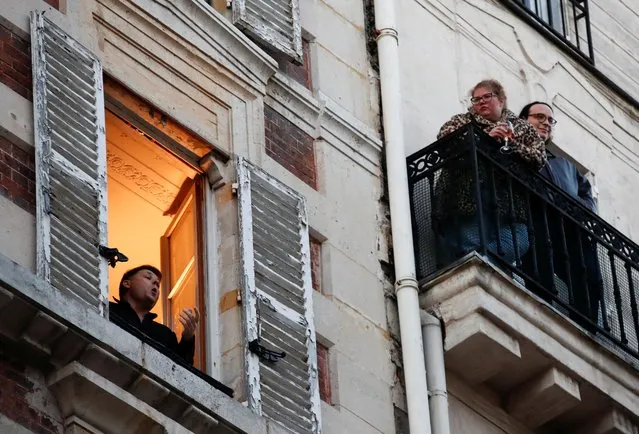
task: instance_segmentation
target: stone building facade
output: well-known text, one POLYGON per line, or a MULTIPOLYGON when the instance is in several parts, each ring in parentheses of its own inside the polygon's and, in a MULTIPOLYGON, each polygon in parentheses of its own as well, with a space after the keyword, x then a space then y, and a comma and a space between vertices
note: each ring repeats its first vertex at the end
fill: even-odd
POLYGON ((294 20, 303 44, 293 53, 234 25, 237 3, 199 1, 32 1, 1 4, 2 172, 1 183, 2 257, 2 432, 279 432, 283 428, 264 415, 273 415, 295 432, 393 432, 394 426, 391 392, 395 372, 388 356, 390 345, 380 260, 387 261, 382 184, 377 83, 367 59, 363 6, 303 1, 294 20), (187 368, 106 320, 106 301, 117 297, 117 283, 125 270, 145 262, 163 267, 165 293, 156 309, 160 320, 172 326, 179 307, 196 304, 204 314, 198 334, 196 365, 206 376, 187 368), (98 243, 116 248, 130 260, 108 270, 90 237, 108 236, 98 243), (249 339, 265 349, 288 353, 278 365, 270 365, 248 349, 249 339), (59 173, 50 148, 64 169, 73 166, 90 175, 98 165, 96 183, 69 181, 77 171, 59 173), (292 217, 290 228, 268 226, 268 211, 292 217), (276 267, 291 267, 298 286, 278 279, 276 267), (83 184, 91 184, 106 213, 97 213, 83 184), (294 403, 267 396, 290 392, 276 387, 282 380, 291 387, 294 403), (98 234, 81 231, 83 218, 106 228, 98 234), (291 299, 276 296, 282 286, 299 292, 291 299), (104 134, 102 150, 92 148, 95 134, 104 134), (40 74, 45 91, 37 90, 32 78, 40 74), (89 119, 98 123, 94 129, 75 124, 89 119), (281 256, 298 258, 290 263, 276 263, 281 256), (104 160, 90 158, 104 151, 104 160), (44 273, 40 254, 49 268, 44 273))
MULTIPOLYGON (((600 217, 637 243, 636 207, 632 196, 638 178, 639 82, 633 72, 639 64, 633 53, 639 45, 635 32, 639 27, 636 2, 581 1, 443 1, 401 0, 396 6, 399 25, 406 150, 409 155, 434 142, 442 123, 469 107, 469 90, 483 78, 496 78, 506 87, 509 108, 516 113, 527 103, 538 100, 550 103, 558 122, 554 130, 554 153, 568 157, 592 183, 600 217)), ((568 319, 568 313, 539 299, 493 265, 474 256, 441 276, 422 280, 421 307, 439 316, 444 326, 451 433, 608 432, 636 432, 639 412, 637 394, 639 381, 634 326, 628 325, 627 344, 635 350, 634 356, 619 352, 597 333, 591 334, 568 319)), ((606 285, 607 317, 618 322, 612 290, 606 285)), ((620 302, 631 304, 632 281, 628 294, 621 290, 620 302)), ((610 279, 611 270, 601 265, 605 279, 610 279)))
MULTIPOLYGON (((388 212, 383 165, 383 141, 372 1, 298 0, 291 9, 261 11, 281 28, 273 34, 251 21, 251 9, 264 6, 253 0, 8 0, 0 5, 0 372, 0 432, 23 433, 271 432, 406 433, 401 347, 392 287, 388 212), (196 371, 179 363, 140 336, 129 334, 107 320, 106 301, 118 296, 117 283, 126 269, 148 262, 161 267, 165 275, 157 319, 177 329, 175 314, 182 306, 197 305, 204 314, 197 334, 196 371), (118 249, 130 260, 110 268, 98 252, 98 244, 118 249), (267 361, 263 350, 287 353, 279 362, 267 361), (85 131, 81 119, 92 119, 85 131)), ((556 143, 595 184, 600 214, 622 232, 638 242, 632 186, 636 184, 639 86, 636 75, 639 21, 632 3, 589 1, 594 65, 568 49, 508 1, 403 0, 396 2, 407 155, 433 142, 440 124, 466 107, 468 88, 486 76, 503 81, 513 110, 535 98, 551 102, 560 121, 556 143)), ((639 378, 636 359, 615 353, 482 258, 474 256, 447 273, 421 282, 420 307, 438 316, 444 329, 452 433, 586 432, 635 433, 639 424, 639 378), (487 350, 491 358, 479 364, 468 355, 487 350)))

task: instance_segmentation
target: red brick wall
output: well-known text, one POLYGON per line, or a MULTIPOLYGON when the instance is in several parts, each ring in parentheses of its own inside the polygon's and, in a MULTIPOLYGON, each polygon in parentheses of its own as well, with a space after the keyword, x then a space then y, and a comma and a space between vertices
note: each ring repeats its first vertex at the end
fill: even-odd
POLYGON ((32 85, 30 47, 29 40, 22 37, 13 30, 0 24, 0 81, 24 97, 30 100, 32 99, 32 85))
MULTIPOLYGON (((46 385, 34 383, 33 378, 27 375, 26 366, 14 360, 10 360, 6 355, 0 354, 0 412, 10 419, 34 432, 44 434, 57 434, 62 433, 62 426, 59 414, 51 414, 57 406, 55 402, 47 393, 46 385), (45 405, 36 405, 35 402, 52 400, 45 405), (49 411, 44 410, 49 407, 49 411)), ((41 378, 43 383, 45 378, 41 378)))
POLYGON ((265 120, 266 154, 272 158, 307 184, 317 190, 317 183, 315 157, 314 150, 314 139, 267 105, 264 106, 265 120))
POLYGON ((5 138, 0 136, 0 195, 7 197, 19 206, 32 214, 35 214, 35 181, 34 154, 25 151, 5 138))
POLYGON ((322 291, 321 282, 321 242, 311 237, 309 241, 310 241, 310 248, 311 270, 312 285, 313 289, 320 292, 322 291))
POLYGON ((330 404, 332 404, 329 359, 329 349, 320 343, 317 343, 318 376, 320 399, 330 404))
POLYGON ((299 64, 286 60, 279 60, 279 68, 290 77, 311 91, 312 89, 311 61, 310 50, 310 46, 309 41, 303 39, 303 63, 299 64))
POLYGON ((45 0, 48 4, 57 9, 61 8, 60 7, 60 1, 58 0, 45 0))

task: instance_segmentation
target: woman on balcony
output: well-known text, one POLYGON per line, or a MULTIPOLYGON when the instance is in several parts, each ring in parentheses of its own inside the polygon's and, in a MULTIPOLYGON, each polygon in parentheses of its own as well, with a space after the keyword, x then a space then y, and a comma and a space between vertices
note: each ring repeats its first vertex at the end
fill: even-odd
MULTIPOLYGON (((474 250, 483 251, 485 246, 487 252, 511 264, 520 265, 520 259, 529 248, 526 198, 519 185, 515 185, 508 176, 494 165, 480 159, 477 167, 480 186, 481 214, 478 210, 478 198, 476 194, 474 170, 471 156, 467 153, 443 168, 436 182, 433 208, 434 212, 434 229, 438 239, 437 260, 440 266, 446 265, 474 250), (483 224, 484 246, 481 245, 480 218, 483 224)), ((440 128, 438 140, 470 123, 476 125, 494 140, 493 144, 503 152, 524 163, 528 168, 537 171, 547 163, 544 142, 531 124, 519 118, 507 108, 507 97, 503 87, 497 80, 482 80, 471 89, 471 105, 466 113, 455 115, 440 128)))

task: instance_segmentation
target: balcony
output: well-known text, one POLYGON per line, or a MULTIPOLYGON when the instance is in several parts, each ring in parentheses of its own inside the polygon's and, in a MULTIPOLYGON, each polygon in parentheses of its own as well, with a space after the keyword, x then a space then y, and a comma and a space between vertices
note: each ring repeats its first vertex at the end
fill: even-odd
POLYGON ((519 162, 496 142, 474 126, 468 125, 407 158, 417 276, 420 283, 420 306, 440 317, 445 327, 446 367, 451 372, 452 384, 478 391, 525 427, 540 432, 631 432, 627 428, 637 429, 639 393, 639 317, 637 309, 637 290, 639 283, 639 247, 582 204, 519 162))

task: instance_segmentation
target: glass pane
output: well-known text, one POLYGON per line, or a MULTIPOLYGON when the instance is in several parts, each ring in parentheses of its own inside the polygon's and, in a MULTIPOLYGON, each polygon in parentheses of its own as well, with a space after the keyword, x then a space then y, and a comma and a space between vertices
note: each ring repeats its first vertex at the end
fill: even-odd
POLYGON ((183 329, 183 327, 179 319, 179 315, 182 310, 186 308, 192 308, 196 306, 196 287, 197 283, 196 276, 194 272, 194 267, 190 266, 184 279, 176 289, 175 287, 170 297, 169 302, 174 331, 180 340, 183 329))
POLYGON ((171 280, 169 285, 172 287, 178 282, 189 262, 193 259, 195 252, 195 223, 194 202, 192 199, 187 208, 177 224, 169 239, 170 271, 171 280))

